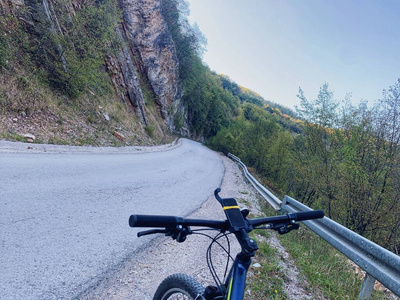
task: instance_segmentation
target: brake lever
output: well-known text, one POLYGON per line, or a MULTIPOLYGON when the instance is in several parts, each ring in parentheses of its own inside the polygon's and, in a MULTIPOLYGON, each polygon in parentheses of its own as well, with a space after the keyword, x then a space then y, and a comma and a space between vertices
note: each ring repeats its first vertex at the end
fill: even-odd
POLYGON ((169 232, 165 229, 151 229, 153 230, 142 231, 137 233, 137 236, 140 237, 142 236, 154 234, 161 233, 165 234, 169 232))
POLYGON ((175 240, 180 243, 184 242, 186 239, 187 235, 192 234, 192 231, 189 226, 187 226, 183 227, 182 225, 178 225, 174 228, 170 228, 166 229, 166 236, 170 236, 175 240))
POLYGON ((293 223, 289 225, 287 224, 280 224, 276 227, 272 228, 275 230, 281 235, 288 233, 293 230, 295 230, 299 229, 300 225, 297 223, 293 223))

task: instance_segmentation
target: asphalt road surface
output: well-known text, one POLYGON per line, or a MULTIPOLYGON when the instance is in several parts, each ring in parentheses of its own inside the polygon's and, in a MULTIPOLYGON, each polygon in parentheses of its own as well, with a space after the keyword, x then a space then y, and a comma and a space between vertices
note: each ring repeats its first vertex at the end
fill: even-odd
POLYGON ((128 226, 129 214, 157 214, 186 215, 201 205, 221 183, 224 171, 222 163, 218 155, 200 144, 184 139, 182 145, 168 151, 149 153, 28 153, 0 153, 0 299, 74 299, 112 271, 118 269, 122 262, 133 256, 139 247, 144 247, 150 238, 136 238, 136 230, 128 226))

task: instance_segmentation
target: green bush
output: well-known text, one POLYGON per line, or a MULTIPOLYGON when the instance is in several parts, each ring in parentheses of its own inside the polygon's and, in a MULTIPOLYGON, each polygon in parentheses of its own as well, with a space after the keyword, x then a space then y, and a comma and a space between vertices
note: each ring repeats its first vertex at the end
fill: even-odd
POLYGON ((146 133, 151 137, 154 137, 154 133, 155 127, 150 125, 147 125, 145 128, 146 133))

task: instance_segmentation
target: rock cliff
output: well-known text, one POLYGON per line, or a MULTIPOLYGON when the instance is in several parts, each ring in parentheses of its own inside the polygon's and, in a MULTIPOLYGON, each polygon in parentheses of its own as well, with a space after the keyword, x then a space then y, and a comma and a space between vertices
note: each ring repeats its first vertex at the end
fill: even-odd
MULTIPOLYGON (((122 14, 122 21, 114 31, 120 42, 120 49, 117 55, 109 55, 104 62, 105 69, 111 77, 116 94, 122 101, 131 105, 143 128, 148 126, 149 112, 143 90, 143 83, 155 99, 155 110, 166 127, 172 132, 189 135, 187 120, 177 128, 174 121, 178 113, 180 118, 187 116, 182 101, 183 88, 179 76, 179 64, 173 39, 161 11, 161 0, 120 0, 118 4, 122 14)), ((60 35, 68 35, 66 28, 73 26, 75 16, 82 6, 91 1, 71 0, 58 1, 54 0, 0 0, 0 12, 13 14, 33 32, 37 33, 40 26, 46 26, 48 31, 60 35)), ((63 57, 64 49, 61 43, 52 50, 59 55, 59 60, 66 72, 68 72, 68 61, 63 57)))
POLYGON ((132 44, 139 55, 140 59, 144 66, 146 74, 157 97, 157 102, 160 108, 161 115, 165 120, 168 127, 173 131, 174 127, 173 116, 178 110, 182 110, 182 106, 180 102, 182 95, 182 89, 179 77, 179 64, 172 38, 161 12, 160 1, 148 0, 122 0, 121 4, 124 14, 124 28, 126 28, 128 38, 132 40, 132 44))

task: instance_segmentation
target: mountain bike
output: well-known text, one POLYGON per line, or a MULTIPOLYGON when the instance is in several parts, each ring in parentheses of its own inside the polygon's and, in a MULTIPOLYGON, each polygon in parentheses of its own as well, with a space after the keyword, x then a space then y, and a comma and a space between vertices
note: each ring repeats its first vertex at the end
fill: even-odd
POLYGON ((185 274, 173 274, 164 279, 156 290, 153 300, 189 299, 194 300, 242 300, 244 296, 247 272, 251 264, 251 260, 258 248, 257 243, 248 234, 255 229, 271 229, 276 231, 280 234, 285 234, 300 227, 297 221, 301 221, 321 218, 325 216, 322 210, 318 210, 305 212, 291 213, 284 215, 252 219, 246 217, 250 214, 248 209, 240 209, 237 201, 233 198, 221 198, 219 194, 221 190, 217 188, 214 193, 215 197, 221 204, 226 216, 227 220, 187 219, 173 216, 153 215, 130 215, 129 222, 130 227, 142 227, 165 228, 163 229, 154 229, 138 232, 137 237, 147 235, 161 233, 171 237, 178 242, 184 242, 189 234, 199 234, 207 236, 211 239, 206 255, 208 267, 216 285, 210 285, 205 288, 193 278, 185 274), (224 280, 220 280, 212 263, 211 250, 214 243, 224 250, 228 256, 225 271, 224 280), (234 260, 230 254, 230 244, 228 234, 234 235, 239 243, 241 250, 234 260), (203 232, 205 230, 215 230, 219 232, 213 237, 203 232), (227 240, 227 246, 222 246, 221 239, 227 240), (233 259, 233 263, 228 273, 229 261, 233 259), (200 229, 191 229, 191 227, 207 227, 200 229))

